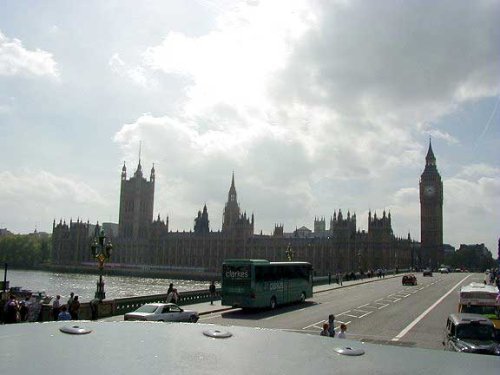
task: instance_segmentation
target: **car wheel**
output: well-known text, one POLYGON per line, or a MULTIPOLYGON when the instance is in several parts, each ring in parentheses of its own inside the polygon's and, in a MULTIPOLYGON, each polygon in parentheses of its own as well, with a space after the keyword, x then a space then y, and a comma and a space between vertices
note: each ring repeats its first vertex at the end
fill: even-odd
POLYGON ((189 321, 192 323, 196 323, 198 321, 198 317, 194 316, 196 315, 191 315, 189 321))
POLYGON ((270 301, 270 306, 271 310, 274 310, 275 309, 277 305, 276 298, 274 297, 272 297, 270 301))
POLYGON ((301 293, 300 302, 303 303, 304 303, 306 299, 306 296, 304 292, 301 293))

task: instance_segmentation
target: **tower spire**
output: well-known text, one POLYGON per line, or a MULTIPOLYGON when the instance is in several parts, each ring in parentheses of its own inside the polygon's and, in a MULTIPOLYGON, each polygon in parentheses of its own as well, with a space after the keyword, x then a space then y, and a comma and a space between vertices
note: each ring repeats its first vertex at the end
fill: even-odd
POLYGON ((436 165, 436 159, 433 152, 432 147, 431 138, 429 135, 429 146, 428 151, 426 157, 426 165, 436 165))

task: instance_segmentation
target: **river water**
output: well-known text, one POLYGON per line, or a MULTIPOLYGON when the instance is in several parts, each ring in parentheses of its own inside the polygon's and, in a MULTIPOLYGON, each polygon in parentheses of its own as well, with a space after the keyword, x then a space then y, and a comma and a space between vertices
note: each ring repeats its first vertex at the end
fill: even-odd
MULTIPOLYGON (((31 290, 35 293, 39 291, 43 291, 50 296, 61 295, 61 298, 64 302, 69 296, 70 292, 74 292, 82 302, 88 302, 94 298, 98 276, 86 274, 49 272, 45 271, 21 270, 11 270, 9 269, 7 273, 7 280, 10 281, 10 287, 17 286, 22 288, 31 290)), ((179 292, 197 290, 208 289, 209 282, 186 280, 123 276, 104 276, 106 298, 109 299, 148 295, 165 293, 172 282, 179 292)), ((3 271, 1 274, 1 280, 3 280, 3 271)))

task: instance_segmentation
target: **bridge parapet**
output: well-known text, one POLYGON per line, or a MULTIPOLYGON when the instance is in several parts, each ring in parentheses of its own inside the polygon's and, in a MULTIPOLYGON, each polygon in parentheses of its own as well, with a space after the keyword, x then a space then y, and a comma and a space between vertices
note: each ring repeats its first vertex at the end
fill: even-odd
MULTIPOLYGON (((124 314, 128 312, 134 311, 141 306, 148 303, 166 303, 167 299, 167 294, 152 295, 103 300, 97 306, 97 318, 102 318, 124 314)), ((208 290, 188 291, 180 293, 177 305, 188 305, 202 303, 210 301, 210 292, 208 290)), ((92 318, 92 311, 90 302, 81 303, 80 310, 80 319, 89 320, 92 318)), ((53 320, 52 313, 52 308, 50 304, 43 304, 40 316, 40 321, 49 321, 53 320)), ((220 291, 222 289, 218 288, 214 297, 214 301, 221 298, 220 291)))

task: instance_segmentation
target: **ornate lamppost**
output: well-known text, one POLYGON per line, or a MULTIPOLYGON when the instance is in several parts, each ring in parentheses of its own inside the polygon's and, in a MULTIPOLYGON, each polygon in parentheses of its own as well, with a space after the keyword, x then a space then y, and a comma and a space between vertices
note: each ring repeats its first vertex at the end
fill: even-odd
POLYGON ((285 253, 287 257, 288 261, 293 261, 294 254, 294 250, 292 249, 291 244, 288 244, 287 249, 286 247, 285 253))
POLYGON ((99 280, 97 283, 97 289, 95 294, 95 298, 101 301, 105 298, 104 284, 102 275, 105 261, 109 260, 111 256, 112 250, 112 246, 111 242, 107 241, 105 234, 103 229, 101 229, 97 238, 95 238, 90 247, 92 256, 95 258, 98 263, 99 271, 99 280))

